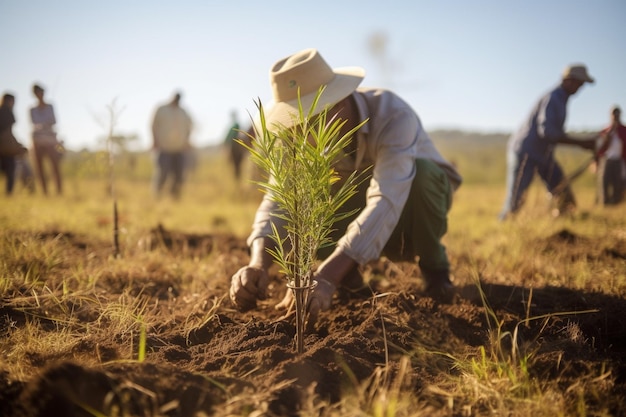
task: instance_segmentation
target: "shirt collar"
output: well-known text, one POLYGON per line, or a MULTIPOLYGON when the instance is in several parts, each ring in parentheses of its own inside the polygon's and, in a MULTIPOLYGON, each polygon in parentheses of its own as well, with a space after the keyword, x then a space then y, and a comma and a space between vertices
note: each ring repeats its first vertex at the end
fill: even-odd
MULTIPOLYGON (((357 110, 359 119, 359 123, 369 117, 368 107, 365 99, 362 93, 358 89, 352 93, 353 98, 356 105, 357 110)), ((360 133, 365 134, 369 134, 369 123, 365 123, 357 132, 358 135, 360 133)))

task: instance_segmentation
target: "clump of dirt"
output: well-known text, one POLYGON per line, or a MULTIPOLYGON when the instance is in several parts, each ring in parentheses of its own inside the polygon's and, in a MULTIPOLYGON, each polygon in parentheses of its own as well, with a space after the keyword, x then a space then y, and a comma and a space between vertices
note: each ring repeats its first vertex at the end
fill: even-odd
MULTIPOLYGON (((314 330, 306 335, 304 354, 296 354, 294 317, 274 308, 284 294, 283 278, 273 273, 270 298, 246 313, 235 310, 227 296, 232 271, 213 277, 204 298, 225 297, 205 319, 189 329, 181 315, 196 305, 183 286, 167 296, 167 283, 160 283, 149 291, 129 291, 147 298, 159 323, 147 330, 147 354, 144 362, 123 360, 127 351, 105 330, 88 334, 68 351, 54 354, 37 351, 36 371, 29 380, 17 380, 6 372, 0 374, 0 414, 18 416, 93 416, 94 410, 105 415, 171 416, 248 415, 253 409, 266 416, 296 416, 315 401, 337 404, 342 397, 363 388, 384 367, 391 381, 399 371, 400 358, 413 351, 409 390, 438 410, 443 402, 425 388, 447 375, 457 373, 452 357, 463 357, 489 342, 493 328, 479 289, 484 293, 503 333, 517 331, 521 344, 534 352, 533 376, 574 384, 580 373, 609 363, 612 383, 604 387, 615 403, 601 405, 617 411, 626 392, 626 322, 617 319, 626 311, 626 300, 616 296, 557 287, 533 288, 483 282, 479 288, 457 274, 460 297, 451 304, 441 304, 422 294, 420 270, 412 263, 392 263, 382 258, 361 271, 368 285, 358 290, 340 290, 331 311, 322 313, 314 330), (444 352, 448 355, 432 355, 424 359, 419 352, 444 352), (532 321, 527 317, 544 317, 532 321)), ((225 253, 237 256, 239 266, 249 262, 244 240, 230 235, 187 235, 157 228, 150 233, 155 236, 145 250, 160 250, 173 256, 225 253)), ((5 299, 0 306, 5 338, 12 334, 7 324, 24 326, 24 312, 5 299)), ((120 292, 128 292, 128 276, 109 274, 98 285, 108 285, 110 300, 118 300, 120 292)), ((547 243, 575 245, 582 239, 566 231, 547 239, 547 243)), ((96 317, 85 313, 85 324, 95 322, 96 317)), ((588 397, 585 402, 593 408, 594 397, 588 397)))
POLYGON ((567 229, 562 229, 548 238, 547 240, 549 243, 560 244, 564 243, 569 244, 574 244, 579 243, 585 241, 585 238, 574 233, 567 229))
POLYGON ((554 254, 560 257, 568 258, 571 260, 581 260, 603 262, 607 260, 622 259, 626 259, 626 240, 622 239, 614 239, 602 241, 577 234, 567 229, 563 229, 536 243, 543 247, 545 252, 549 254, 554 254))

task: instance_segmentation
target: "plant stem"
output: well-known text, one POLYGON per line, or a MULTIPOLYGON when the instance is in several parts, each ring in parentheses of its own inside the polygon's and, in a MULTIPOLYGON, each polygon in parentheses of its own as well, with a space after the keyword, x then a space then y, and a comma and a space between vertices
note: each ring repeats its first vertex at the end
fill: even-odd
POLYGON ((120 256, 119 239, 119 224, 117 204, 117 200, 114 198, 113 205, 113 238, 114 250, 113 254, 116 259, 120 256))

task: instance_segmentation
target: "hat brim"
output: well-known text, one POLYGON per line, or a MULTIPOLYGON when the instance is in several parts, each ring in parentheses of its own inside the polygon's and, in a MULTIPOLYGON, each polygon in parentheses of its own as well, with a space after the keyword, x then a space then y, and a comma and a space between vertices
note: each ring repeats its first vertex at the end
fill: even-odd
POLYGON ((576 77, 570 77, 574 79, 575 79, 584 83, 588 83, 592 84, 596 81, 593 78, 587 75, 588 76, 576 77))
MULTIPOLYGON (((315 108, 310 114, 309 112, 319 91, 315 91, 300 97, 300 103, 305 114, 317 115, 326 108, 330 107, 348 96, 357 89, 364 78, 365 72, 363 68, 357 67, 345 67, 341 68, 333 69, 335 76, 332 81, 328 83, 319 98, 315 108)), ((287 128, 291 127, 296 122, 299 112, 299 107, 298 98, 290 101, 275 103, 268 108, 264 109, 267 128, 271 131, 275 131, 282 127, 287 128)))
POLYGON ((593 84, 596 80, 586 73, 584 74, 564 73, 562 77, 563 80, 570 79, 593 84))
POLYGON ((594 79, 590 77, 570 76, 565 76, 564 75, 563 80, 567 80, 568 79, 578 81, 584 83, 588 83, 592 84, 596 81, 594 79))

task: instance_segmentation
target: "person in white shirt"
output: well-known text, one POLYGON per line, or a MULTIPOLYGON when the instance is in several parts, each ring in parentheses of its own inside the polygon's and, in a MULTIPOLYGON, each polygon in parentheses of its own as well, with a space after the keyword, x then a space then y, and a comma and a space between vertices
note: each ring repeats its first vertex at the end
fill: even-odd
MULTIPOLYGON (((352 172, 373 168, 355 196, 341 210, 359 209, 353 217, 333 226, 337 233, 331 238, 336 242, 317 269, 313 278, 319 283, 309 296, 309 315, 315 318, 319 312, 330 309, 335 290, 358 276, 358 267, 383 255, 394 261, 414 261, 419 258, 418 264, 426 285, 425 294, 442 302, 452 302, 455 290, 450 278, 450 266, 445 248, 440 241, 447 230, 447 214, 452 202, 452 195, 462 182, 461 177, 452 164, 446 161, 434 146, 415 111, 397 95, 387 90, 358 87, 364 77, 364 69, 357 67, 331 69, 316 49, 306 49, 277 62, 270 72, 274 105, 264 112, 267 126, 277 125, 287 127, 293 125, 293 115, 298 113, 298 89, 303 109, 308 109, 321 86, 325 86, 313 115, 328 107, 329 118, 335 115, 345 122, 340 135, 344 135, 367 119, 366 124, 356 132, 351 142, 354 146, 335 167, 344 179, 352 172)), ((269 282, 268 269, 273 261, 265 249, 274 245, 270 237, 272 225, 281 226, 280 219, 275 216, 276 204, 266 195, 257 211, 248 242, 251 252, 250 262, 234 274, 231 280, 230 297, 240 310, 255 308, 257 299, 264 299, 269 282)), ((286 306, 288 295, 279 306, 286 306)))
POLYGON ((33 149, 36 171, 39 181, 43 193, 47 195, 48 191, 47 182, 47 177, 44 166, 46 159, 49 162, 56 187, 57 194, 62 194, 62 178, 60 164, 63 155, 62 144, 58 141, 55 129, 56 123, 56 118, 54 108, 51 104, 46 102, 44 97, 45 89, 36 83, 33 87, 33 93, 38 101, 37 105, 31 108, 30 112, 31 120, 33 127, 32 135, 33 149))
POLYGON ((172 178, 170 193, 174 198, 179 199, 184 178, 188 153, 191 147, 190 142, 190 137, 192 129, 192 121, 186 110, 180 107, 181 93, 177 92, 169 103, 159 106, 154 115, 152 123, 153 147, 156 153, 157 167, 154 180, 155 194, 160 195, 168 179, 172 178))
POLYGON ((626 170, 626 127, 620 122, 621 110, 618 106, 611 107, 611 124, 603 130, 602 135, 604 139, 601 141, 598 152, 598 169, 597 173, 598 183, 598 203, 602 205, 612 205, 617 204, 622 201, 624 195, 626 170))

